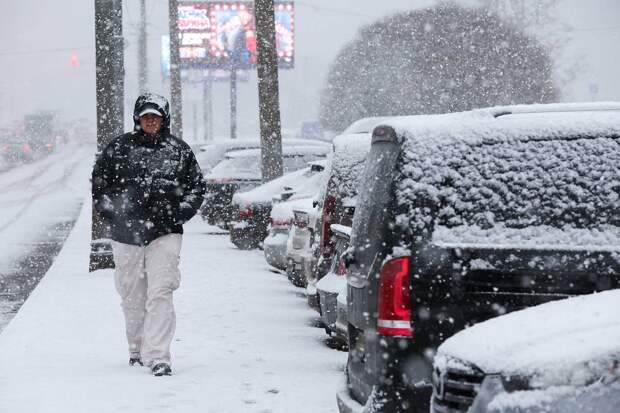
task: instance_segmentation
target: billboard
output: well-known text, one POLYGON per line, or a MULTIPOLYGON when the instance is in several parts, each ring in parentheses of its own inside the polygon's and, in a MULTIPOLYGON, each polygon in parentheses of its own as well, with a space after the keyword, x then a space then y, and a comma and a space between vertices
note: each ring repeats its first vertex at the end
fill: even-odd
MULTIPOLYGON (((216 68, 206 69, 198 65, 193 67, 204 72, 202 73, 194 73, 186 67, 181 68, 181 77, 184 82, 193 83, 202 83, 208 76, 211 81, 230 81, 230 71, 225 69, 216 68)), ((167 79, 170 77, 170 67, 171 63, 170 58, 170 41, 168 35, 161 35, 161 69, 163 77, 167 79)), ((248 70, 237 70, 237 82, 245 82, 249 80, 250 76, 248 70)))
MULTIPOLYGON (((241 1, 223 1, 209 2, 192 1, 180 3, 178 9, 181 63, 183 68, 212 69, 250 69, 255 67, 257 58, 255 21, 254 17, 253 2, 241 1)), ((278 57, 278 64, 281 69, 294 67, 295 39, 294 2, 276 2, 275 8, 276 42, 278 57)))

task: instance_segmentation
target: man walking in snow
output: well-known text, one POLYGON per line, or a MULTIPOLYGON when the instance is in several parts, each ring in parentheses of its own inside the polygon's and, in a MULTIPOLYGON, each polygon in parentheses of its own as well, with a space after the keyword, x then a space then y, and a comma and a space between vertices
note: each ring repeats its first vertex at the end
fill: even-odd
POLYGON ((126 326, 130 365, 147 365, 155 376, 171 375, 170 346, 175 330, 176 320, 172 297, 180 283, 179 258, 184 223, 193 217, 203 202, 205 183, 193 152, 185 142, 171 135, 169 105, 164 97, 153 94, 144 94, 137 98, 134 109, 134 131, 115 138, 103 151, 95 163, 92 178, 94 207, 110 227, 115 267, 115 286, 121 297, 126 326))

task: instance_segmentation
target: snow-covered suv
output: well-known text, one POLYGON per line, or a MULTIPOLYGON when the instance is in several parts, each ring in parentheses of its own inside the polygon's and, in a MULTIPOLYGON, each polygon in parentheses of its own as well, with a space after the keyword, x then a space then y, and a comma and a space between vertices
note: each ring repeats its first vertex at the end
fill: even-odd
POLYGON ((428 412, 431 393, 432 363, 436 349, 443 341, 465 327, 505 313, 565 297, 620 287, 620 149, 620 104, 565 104, 492 108, 452 114, 393 118, 375 128, 353 222, 347 277, 348 320, 350 349, 347 368, 347 389, 338 395, 340 411, 428 412))
POLYGON ((620 405, 620 323, 620 289, 609 291, 544 304, 488 320, 454 335, 440 346, 434 363, 432 413, 616 413, 620 405))

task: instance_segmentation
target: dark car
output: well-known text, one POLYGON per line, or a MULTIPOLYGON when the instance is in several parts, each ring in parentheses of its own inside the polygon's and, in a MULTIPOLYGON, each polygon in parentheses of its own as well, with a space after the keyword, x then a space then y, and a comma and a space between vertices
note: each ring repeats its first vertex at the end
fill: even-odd
MULTIPOLYGON (((311 268, 311 272, 306 273, 306 289, 309 306, 320 313, 319 299, 316 289, 316 284, 329 270, 334 252, 336 239, 331 229, 332 224, 351 226, 359 188, 363 183, 362 179, 365 161, 370 149, 371 134, 367 133, 348 135, 340 135, 333 140, 334 150, 328 180, 323 192, 318 200, 319 218, 316 222, 317 227, 314 231, 317 235, 313 253, 316 263, 311 268)), ((305 268, 300 263, 290 262, 292 269, 288 271, 296 278, 300 278, 295 273, 295 268, 305 268)))
MULTIPOLYGON (((225 229, 234 217, 231 204, 234 193, 238 191, 246 191, 262 184, 261 161, 261 153, 260 146, 252 149, 229 151, 225 153, 224 158, 205 174, 205 178, 207 185, 205 200, 202 210, 202 214, 210 224, 217 225, 225 229)), ((284 173, 295 171, 305 167, 307 162, 324 157, 331 151, 330 146, 324 142, 317 141, 283 140, 283 165, 284 173)), ((208 148, 203 153, 198 155, 206 169, 212 162, 212 157, 205 158, 208 148)), ((247 147, 252 142, 244 142, 247 147)), ((219 145, 216 149, 221 152, 219 145)))
MULTIPOLYGON (((282 201, 310 198, 316 194, 324 177, 323 176, 326 160, 309 162, 307 168, 296 170, 248 191, 236 193, 233 198, 233 209, 236 213, 230 225, 230 238, 233 244, 241 249, 253 249, 258 247, 268 235, 270 216, 274 199, 282 201)), ((317 156, 314 149, 313 156, 317 156)), ((304 156, 301 160, 308 159, 304 156)))
POLYGON ((431 393, 432 362, 437 348, 444 340, 468 326, 511 311, 566 297, 619 287, 620 264, 616 253, 620 232, 620 106, 573 104, 505 107, 451 114, 393 119, 375 128, 353 223, 350 249, 347 257, 349 355, 346 371, 347 389, 337 394, 340 412, 428 412, 431 393))

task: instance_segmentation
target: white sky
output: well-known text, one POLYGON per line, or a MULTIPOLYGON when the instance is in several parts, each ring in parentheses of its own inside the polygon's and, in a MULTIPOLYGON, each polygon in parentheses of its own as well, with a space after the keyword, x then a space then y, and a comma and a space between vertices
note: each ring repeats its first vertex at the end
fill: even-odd
MULTIPOLYGON (((51 2, 22 0, 4 2, 0 22, 0 125, 19 118, 26 112, 38 109, 52 109, 60 111, 64 119, 83 117, 95 119, 94 59, 94 0, 58 0, 51 2), (78 56, 81 66, 73 69, 70 64, 72 52, 78 56)), ((354 37, 359 27, 391 12, 430 5, 432 0, 297 0, 296 5, 297 50, 295 70, 281 71, 281 100, 283 124, 289 128, 297 128, 302 120, 316 117, 320 90, 323 86, 329 64, 340 48, 354 37)), ((584 71, 564 92, 564 100, 620 100, 620 84, 616 79, 620 63, 620 48, 616 47, 620 39, 620 2, 613 0, 563 0, 561 19, 574 27, 573 41, 568 50, 568 55, 581 60, 584 71), (598 85, 598 94, 591 93, 590 84, 598 85)), ((166 94, 168 86, 162 83, 159 61, 160 36, 167 32, 167 0, 147 0, 149 20, 149 88, 166 94)), ((126 120, 130 121, 129 113, 136 95, 136 52, 139 0, 124 0, 124 31, 127 42, 126 55, 126 120)), ((249 81, 239 86, 239 134, 254 134, 258 125, 256 81, 253 73, 249 81)), ((222 83, 214 87, 214 99, 216 134, 226 136, 229 127, 228 102, 228 84, 222 83)), ((202 92, 200 87, 191 84, 184 89, 185 137, 191 140, 194 132, 192 121, 194 105, 200 120, 202 92)), ((196 132, 202 136, 200 127, 196 132)))

